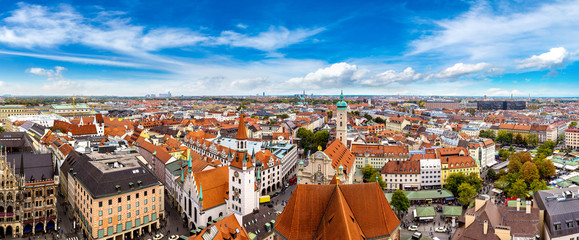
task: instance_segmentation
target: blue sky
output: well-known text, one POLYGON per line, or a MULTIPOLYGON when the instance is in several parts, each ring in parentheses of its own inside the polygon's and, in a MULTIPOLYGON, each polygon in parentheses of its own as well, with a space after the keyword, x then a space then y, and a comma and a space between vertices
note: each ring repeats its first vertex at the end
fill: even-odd
POLYGON ((175 95, 214 95, 293 94, 303 90, 316 94, 337 94, 343 88, 346 94, 386 95, 397 94, 431 95, 546 96, 576 97, 579 89, 579 65, 576 61, 579 50, 579 1, 335 1, 160 1, 119 0, 113 1, 2 1, 0 12, 0 94, 29 95, 110 95, 134 96, 171 91, 175 95))

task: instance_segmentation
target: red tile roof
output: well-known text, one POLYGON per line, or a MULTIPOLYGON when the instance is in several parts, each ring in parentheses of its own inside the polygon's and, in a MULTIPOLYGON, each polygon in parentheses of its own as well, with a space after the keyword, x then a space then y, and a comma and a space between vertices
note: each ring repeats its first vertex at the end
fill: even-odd
POLYGON ((274 230, 286 239, 361 239, 384 238, 389 236, 396 230, 400 223, 391 208, 381 189, 377 183, 366 183, 360 184, 298 185, 283 212, 278 216, 274 230))

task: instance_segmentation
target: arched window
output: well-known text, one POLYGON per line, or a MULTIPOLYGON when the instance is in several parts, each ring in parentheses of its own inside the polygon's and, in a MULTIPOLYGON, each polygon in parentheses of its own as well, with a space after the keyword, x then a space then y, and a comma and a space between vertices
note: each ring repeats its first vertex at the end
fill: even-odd
POLYGON ((318 167, 318 171, 321 171, 321 164, 319 164, 318 167))

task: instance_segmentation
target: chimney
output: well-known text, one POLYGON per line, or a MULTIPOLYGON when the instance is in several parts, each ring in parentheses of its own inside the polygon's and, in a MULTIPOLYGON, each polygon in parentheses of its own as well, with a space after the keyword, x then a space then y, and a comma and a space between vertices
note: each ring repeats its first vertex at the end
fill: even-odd
POLYGON ((531 206, 532 202, 530 201, 526 201, 526 207, 525 205, 526 209, 526 214, 531 214, 531 206))
POLYGON ((483 234, 484 234, 486 235, 488 231, 488 222, 489 221, 485 220, 483 226, 483 234))
POLYGON ((521 203, 519 198, 518 200, 517 198, 516 205, 517 211, 520 211, 520 203, 521 203))

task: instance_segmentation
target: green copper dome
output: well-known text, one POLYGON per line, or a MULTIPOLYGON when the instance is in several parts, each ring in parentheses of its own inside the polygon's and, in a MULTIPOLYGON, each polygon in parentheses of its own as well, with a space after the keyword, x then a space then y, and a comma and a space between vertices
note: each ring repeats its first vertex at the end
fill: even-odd
POLYGON ((347 108, 347 104, 344 100, 343 91, 341 91, 340 97, 340 101, 338 102, 336 106, 339 108, 337 109, 345 109, 347 108))
POLYGON ((303 160, 300 160, 299 165, 303 166, 304 164, 303 160))

